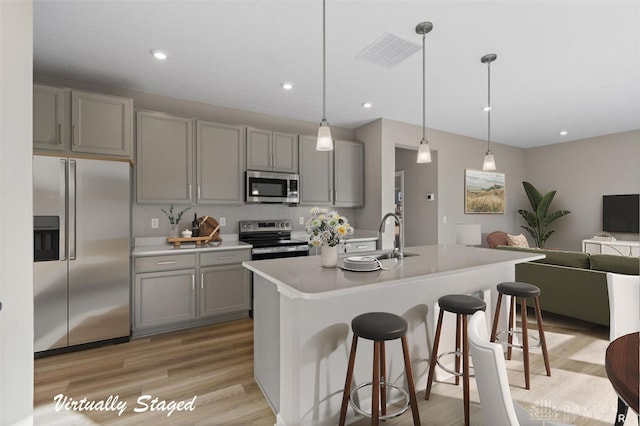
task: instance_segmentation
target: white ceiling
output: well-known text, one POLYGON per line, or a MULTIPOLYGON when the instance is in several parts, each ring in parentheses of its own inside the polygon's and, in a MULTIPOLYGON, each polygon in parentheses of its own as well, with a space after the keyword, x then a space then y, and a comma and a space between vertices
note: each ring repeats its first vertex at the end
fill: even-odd
MULTIPOLYGON (((496 53, 499 59, 491 65, 492 141, 514 146, 531 147, 640 128, 640 1, 585 1, 569 0, 527 1, 327 0, 327 118, 332 125, 353 128, 382 117, 420 125, 422 121, 422 58, 420 50, 394 67, 385 67, 356 57, 365 47, 389 31, 421 46, 421 36, 415 33, 416 23, 431 21, 435 28, 426 37, 427 67, 427 127, 486 139, 487 66, 479 61, 485 53, 496 53), (372 109, 361 108, 364 100, 374 103, 372 109), (559 136, 561 129, 569 132, 567 136, 559 136)), ((80 80, 319 123, 322 116, 322 0, 98 1, 34 0, 34 71, 80 80), (153 47, 165 50, 170 58, 161 64, 148 53, 153 47), (279 85, 287 80, 295 86, 287 93, 279 85)))

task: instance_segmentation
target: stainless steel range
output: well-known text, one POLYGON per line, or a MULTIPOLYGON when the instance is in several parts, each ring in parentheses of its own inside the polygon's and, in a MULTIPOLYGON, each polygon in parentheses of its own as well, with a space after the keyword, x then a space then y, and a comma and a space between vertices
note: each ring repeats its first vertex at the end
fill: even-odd
POLYGON ((282 219, 278 220, 261 220, 239 221, 239 240, 253 245, 252 254, 252 260, 272 259, 277 258, 305 256, 309 255, 309 247, 307 241, 291 239, 292 228, 290 219, 282 219))

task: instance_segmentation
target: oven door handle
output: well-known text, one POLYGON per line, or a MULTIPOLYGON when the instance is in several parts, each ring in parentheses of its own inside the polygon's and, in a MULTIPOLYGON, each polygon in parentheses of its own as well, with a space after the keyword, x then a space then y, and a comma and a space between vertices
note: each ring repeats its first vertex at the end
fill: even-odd
POLYGON ((278 253, 292 252, 303 251, 308 251, 309 249, 308 245, 299 245, 295 246, 288 246, 276 247, 254 248, 252 250, 252 254, 278 253))

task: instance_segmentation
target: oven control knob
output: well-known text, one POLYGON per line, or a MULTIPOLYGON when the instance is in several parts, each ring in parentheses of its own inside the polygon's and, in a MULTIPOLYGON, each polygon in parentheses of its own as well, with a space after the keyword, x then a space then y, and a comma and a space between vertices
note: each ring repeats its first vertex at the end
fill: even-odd
POLYGON ((285 222, 284 225, 284 227, 288 227, 286 228, 290 227, 290 223, 289 222, 285 222))

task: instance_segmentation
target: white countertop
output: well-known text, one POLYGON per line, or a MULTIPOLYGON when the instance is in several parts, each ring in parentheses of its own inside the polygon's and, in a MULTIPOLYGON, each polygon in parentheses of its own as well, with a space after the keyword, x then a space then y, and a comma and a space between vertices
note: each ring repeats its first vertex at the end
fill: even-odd
POLYGON ((252 245, 237 240, 237 236, 229 235, 221 235, 223 241, 218 244, 209 244, 196 247, 195 243, 182 243, 180 248, 174 248, 174 246, 166 241, 166 237, 144 237, 135 239, 135 245, 132 251, 132 256, 137 257, 160 255, 167 255, 197 253, 211 251, 230 250, 251 249, 252 245))
MULTIPOLYGON (((452 244, 411 247, 405 249, 406 252, 418 254, 418 256, 405 257, 402 261, 396 260, 382 260, 382 266, 391 270, 381 270, 370 272, 351 272, 336 268, 322 268, 319 256, 264 260, 243 262, 244 267, 276 284, 279 292, 289 297, 309 299, 328 297, 343 293, 352 293, 379 286, 400 283, 422 277, 428 278, 446 275, 468 270, 479 269, 502 264, 515 264, 545 258, 544 254, 470 247, 452 244)), ((339 256, 338 266, 342 266, 342 260, 349 254, 339 256)))
MULTIPOLYGON (((345 240, 345 243, 359 242, 370 241, 374 241, 378 239, 378 231, 362 230, 355 229, 353 236, 345 240)), ((308 241, 309 235, 304 231, 296 231, 292 233, 292 238, 299 240, 308 241)))

